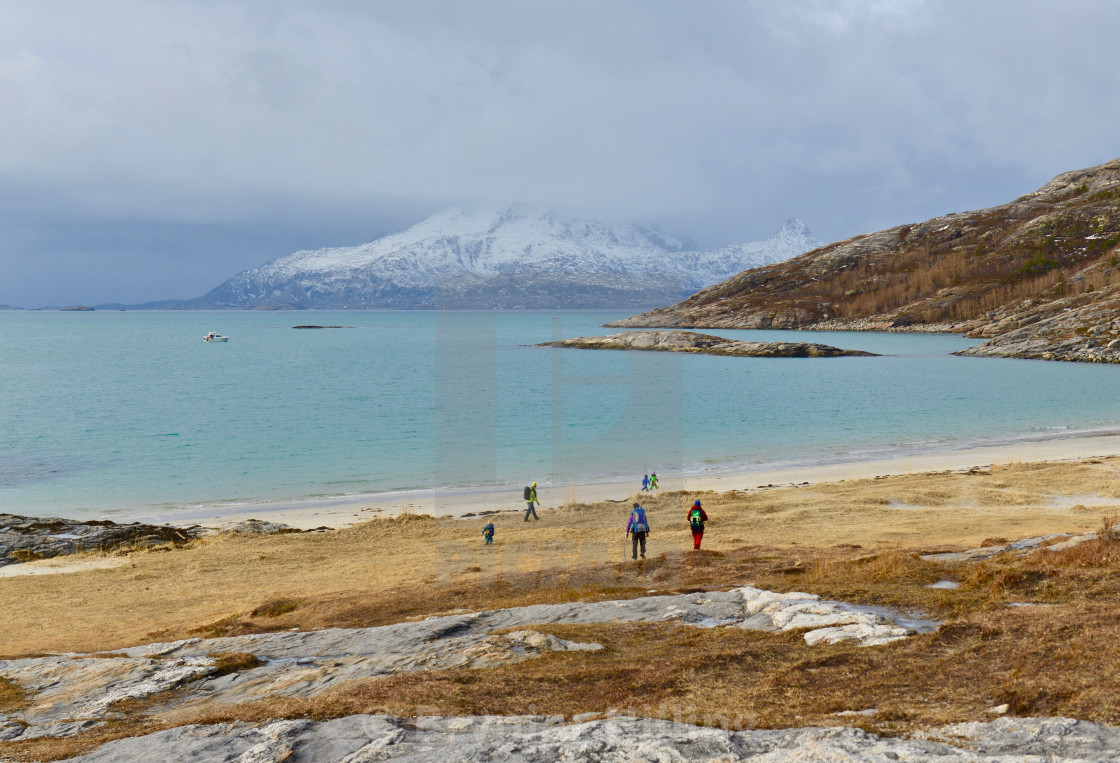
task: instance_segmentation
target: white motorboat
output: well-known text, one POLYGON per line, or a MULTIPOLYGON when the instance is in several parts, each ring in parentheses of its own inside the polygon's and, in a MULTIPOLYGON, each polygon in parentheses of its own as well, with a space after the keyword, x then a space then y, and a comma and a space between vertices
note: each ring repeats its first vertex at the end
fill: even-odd
POLYGON ((228 342, 228 337, 218 334, 217 332, 211 331, 204 336, 204 341, 209 342, 228 342))

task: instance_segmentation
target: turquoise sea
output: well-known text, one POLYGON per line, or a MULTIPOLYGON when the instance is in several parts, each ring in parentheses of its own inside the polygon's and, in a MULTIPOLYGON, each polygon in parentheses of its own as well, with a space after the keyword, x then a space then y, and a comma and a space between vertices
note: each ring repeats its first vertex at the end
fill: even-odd
POLYGON ((240 510, 247 504, 290 505, 417 489, 509 486, 515 494, 530 479, 545 485, 671 473, 824 463, 1120 429, 1120 367, 954 357, 950 353, 974 342, 947 335, 719 331, 724 336, 815 341, 884 354, 879 358, 757 359, 551 349, 526 346, 560 337, 610 332, 600 325, 626 314, 606 312, 27 312, 0 312, 0 512, 65 515, 169 515, 195 509, 240 510), (229 343, 203 343, 202 336, 212 329, 230 337, 229 343), (341 329, 293 330, 299 324, 342 325, 341 329))

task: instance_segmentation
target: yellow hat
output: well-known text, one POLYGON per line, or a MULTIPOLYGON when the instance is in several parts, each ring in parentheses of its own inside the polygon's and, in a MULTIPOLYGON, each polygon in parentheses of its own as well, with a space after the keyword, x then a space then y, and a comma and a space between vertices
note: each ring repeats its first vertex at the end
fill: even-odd
POLYGON ((538 486, 537 485, 537 482, 533 482, 532 485, 534 487, 538 486))

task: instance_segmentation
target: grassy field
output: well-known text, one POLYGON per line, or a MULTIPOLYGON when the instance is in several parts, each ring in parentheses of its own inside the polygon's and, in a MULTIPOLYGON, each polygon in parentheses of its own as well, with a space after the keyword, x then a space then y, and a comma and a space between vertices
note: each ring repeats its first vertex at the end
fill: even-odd
MULTIPOLYGON (((1120 504, 1119 459, 1078 463, 1012 464, 966 473, 938 473, 722 494, 667 494, 642 498, 653 528, 646 562, 631 562, 623 534, 630 501, 547 509, 539 522, 524 523, 518 513, 496 515, 496 546, 482 545, 482 520, 417 517, 375 521, 329 533, 206 539, 176 550, 132 554, 126 567, 63 575, 0 579, 0 649, 9 657, 64 651, 105 652, 148 641, 302 628, 373 626, 439 613, 545 602, 618 598, 748 584, 779 591, 801 590, 836 599, 920 611, 943 622, 940 630, 881 647, 807 646, 799 635, 661 625, 550 626, 543 629, 563 638, 602 643, 600 653, 558 653, 508 667, 418 673, 359 681, 307 700, 278 699, 176 715, 161 711, 159 699, 129 708, 111 726, 70 739, 0 744, 0 754, 30 760, 73 754, 110 738, 188 722, 289 717, 331 718, 358 712, 429 714, 624 712, 735 728, 847 724, 891 734, 946 722, 989 719, 995 705, 1019 715, 1062 715, 1120 724, 1120 644, 1116 602, 1120 592, 1120 543, 1111 534, 1070 549, 1001 555, 985 562, 949 565, 923 561, 919 555, 1050 533, 1108 529, 1112 503, 1120 504), (684 510, 698 496, 711 518, 701 553, 692 551, 684 510), (960 583, 957 589, 931 589, 928 584, 945 578, 960 583)), ((0 678, 0 704, 25 701, 0 678)), ((252 668, 251 658, 230 658, 231 670, 252 668)))

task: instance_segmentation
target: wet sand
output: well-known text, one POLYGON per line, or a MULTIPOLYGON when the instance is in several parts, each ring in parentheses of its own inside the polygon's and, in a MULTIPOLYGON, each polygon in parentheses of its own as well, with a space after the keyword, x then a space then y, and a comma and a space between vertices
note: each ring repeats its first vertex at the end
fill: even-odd
MULTIPOLYGON (((696 475, 659 475, 661 491, 748 491, 793 485, 829 483, 866 478, 948 471, 964 471, 977 467, 1015 463, 1072 461, 1120 455, 1120 433, 1107 433, 928 453, 898 458, 749 471, 719 472, 696 475)), ((525 512, 521 485, 505 489, 441 490, 389 493, 332 501, 250 507, 234 507, 218 512, 211 510, 139 517, 143 520, 186 526, 197 524, 223 529, 250 518, 286 524, 300 529, 327 527, 336 529, 375 518, 409 513, 461 517, 493 512, 508 513, 525 512)), ((630 482, 595 482, 555 486, 538 479, 538 489, 543 509, 575 503, 597 503, 601 501, 640 499, 640 477, 630 482)))

